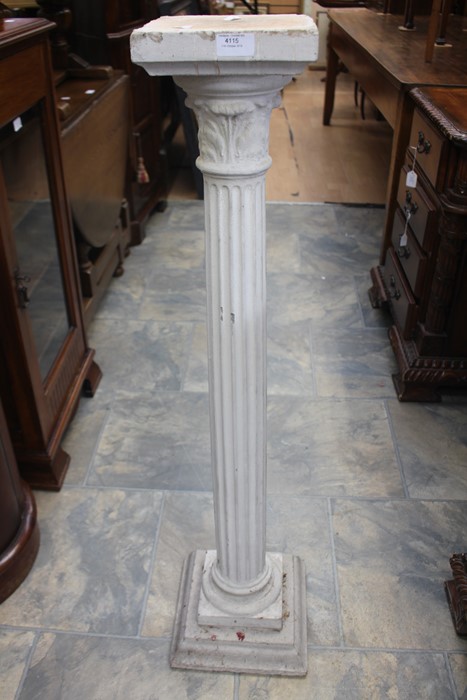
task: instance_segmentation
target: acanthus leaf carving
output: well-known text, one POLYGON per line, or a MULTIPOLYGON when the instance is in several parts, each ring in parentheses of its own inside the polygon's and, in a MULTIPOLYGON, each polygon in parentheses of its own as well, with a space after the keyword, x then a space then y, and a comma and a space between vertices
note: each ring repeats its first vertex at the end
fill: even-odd
POLYGON ((255 100, 189 98, 186 105, 193 109, 198 120, 200 157, 201 165, 222 165, 227 168, 231 167, 236 171, 246 166, 250 170, 256 169, 258 172, 268 167, 270 162, 268 153, 269 139, 269 122, 272 109, 280 104, 280 96, 278 92, 264 96, 258 96, 255 100))

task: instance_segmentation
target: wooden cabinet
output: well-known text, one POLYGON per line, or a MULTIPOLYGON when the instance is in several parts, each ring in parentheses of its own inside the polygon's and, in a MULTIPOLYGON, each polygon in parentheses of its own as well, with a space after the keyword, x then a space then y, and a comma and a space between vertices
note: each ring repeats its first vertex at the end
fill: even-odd
POLYGON ((438 401, 443 387, 467 387, 467 114, 467 88, 440 88, 413 89, 410 94, 414 110, 405 162, 400 174, 396 207, 390 244, 385 254, 384 264, 371 271, 373 285, 369 293, 374 305, 388 305, 394 324, 389 331, 389 338, 399 366, 399 373, 393 377, 398 397, 402 401, 438 401))
POLYGON ((33 564, 38 550, 40 538, 34 497, 28 486, 20 479, 15 457, 11 443, 2 406, 0 402, 0 603, 13 593, 27 575, 33 564))
POLYGON ((163 206, 167 193, 167 166, 165 157, 161 150, 162 134, 160 96, 160 82, 158 78, 149 77, 145 71, 131 62, 129 43, 131 32, 148 21, 159 16, 158 5, 155 0, 104 0, 100 2, 93 0, 72 0, 71 5, 73 17, 69 40, 76 54, 93 64, 109 64, 124 71, 130 78, 129 102, 130 122, 130 138, 127 195, 129 205, 132 236, 132 243, 139 243, 144 237, 144 224, 151 211, 158 205, 163 206))
POLYGON ((78 274, 62 164, 59 131, 47 34, 54 25, 42 19, 6 19, 0 22, 0 198, 0 392, 20 473, 32 487, 58 490, 62 484, 70 458, 60 447, 61 439, 72 417, 83 389, 87 395, 92 395, 100 378, 100 371, 94 360, 94 351, 88 347, 84 329, 78 274))

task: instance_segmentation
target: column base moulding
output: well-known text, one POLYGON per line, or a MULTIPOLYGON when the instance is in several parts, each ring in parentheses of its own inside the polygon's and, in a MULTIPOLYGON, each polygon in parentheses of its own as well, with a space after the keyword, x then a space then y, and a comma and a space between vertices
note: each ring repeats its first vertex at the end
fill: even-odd
POLYGON ((445 581, 444 586, 454 626, 457 634, 463 636, 467 636, 467 553, 453 554, 450 560, 450 564, 453 576, 452 580, 445 581))
POLYGON ((280 555, 283 567, 282 578, 282 626, 280 630, 239 624, 233 616, 229 625, 201 625, 198 620, 203 576, 207 551, 199 550, 190 554, 185 562, 182 575, 170 654, 171 667, 196 670, 291 676, 305 676, 307 671, 307 623, 305 569, 300 557, 291 555, 280 555))

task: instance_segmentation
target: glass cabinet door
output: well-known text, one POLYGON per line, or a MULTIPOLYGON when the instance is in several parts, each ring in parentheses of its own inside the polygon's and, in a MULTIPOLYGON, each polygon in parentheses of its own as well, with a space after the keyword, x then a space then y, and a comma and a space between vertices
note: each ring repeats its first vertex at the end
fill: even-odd
POLYGON ((4 177, 17 263, 13 271, 19 307, 27 310, 42 380, 45 380, 66 337, 70 326, 55 231, 55 223, 41 127, 40 108, 36 105, 0 129, 0 165, 4 177))

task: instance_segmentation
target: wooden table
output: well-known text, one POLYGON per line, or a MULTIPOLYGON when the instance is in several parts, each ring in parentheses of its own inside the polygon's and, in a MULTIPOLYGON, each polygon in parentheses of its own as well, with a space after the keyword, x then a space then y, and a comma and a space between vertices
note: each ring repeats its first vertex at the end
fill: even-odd
POLYGON ((413 106, 407 95, 411 88, 418 86, 462 86, 467 84, 467 19, 456 16, 450 18, 447 36, 448 46, 435 48, 432 64, 424 61, 428 23, 428 17, 417 19, 415 32, 400 31, 404 19, 400 16, 376 13, 365 8, 329 10, 330 25, 327 74, 323 123, 329 126, 333 109, 338 63, 340 59, 394 130, 388 185, 386 223, 382 244, 380 262, 384 263, 385 254, 390 241, 397 193, 399 174, 408 142, 413 106))

